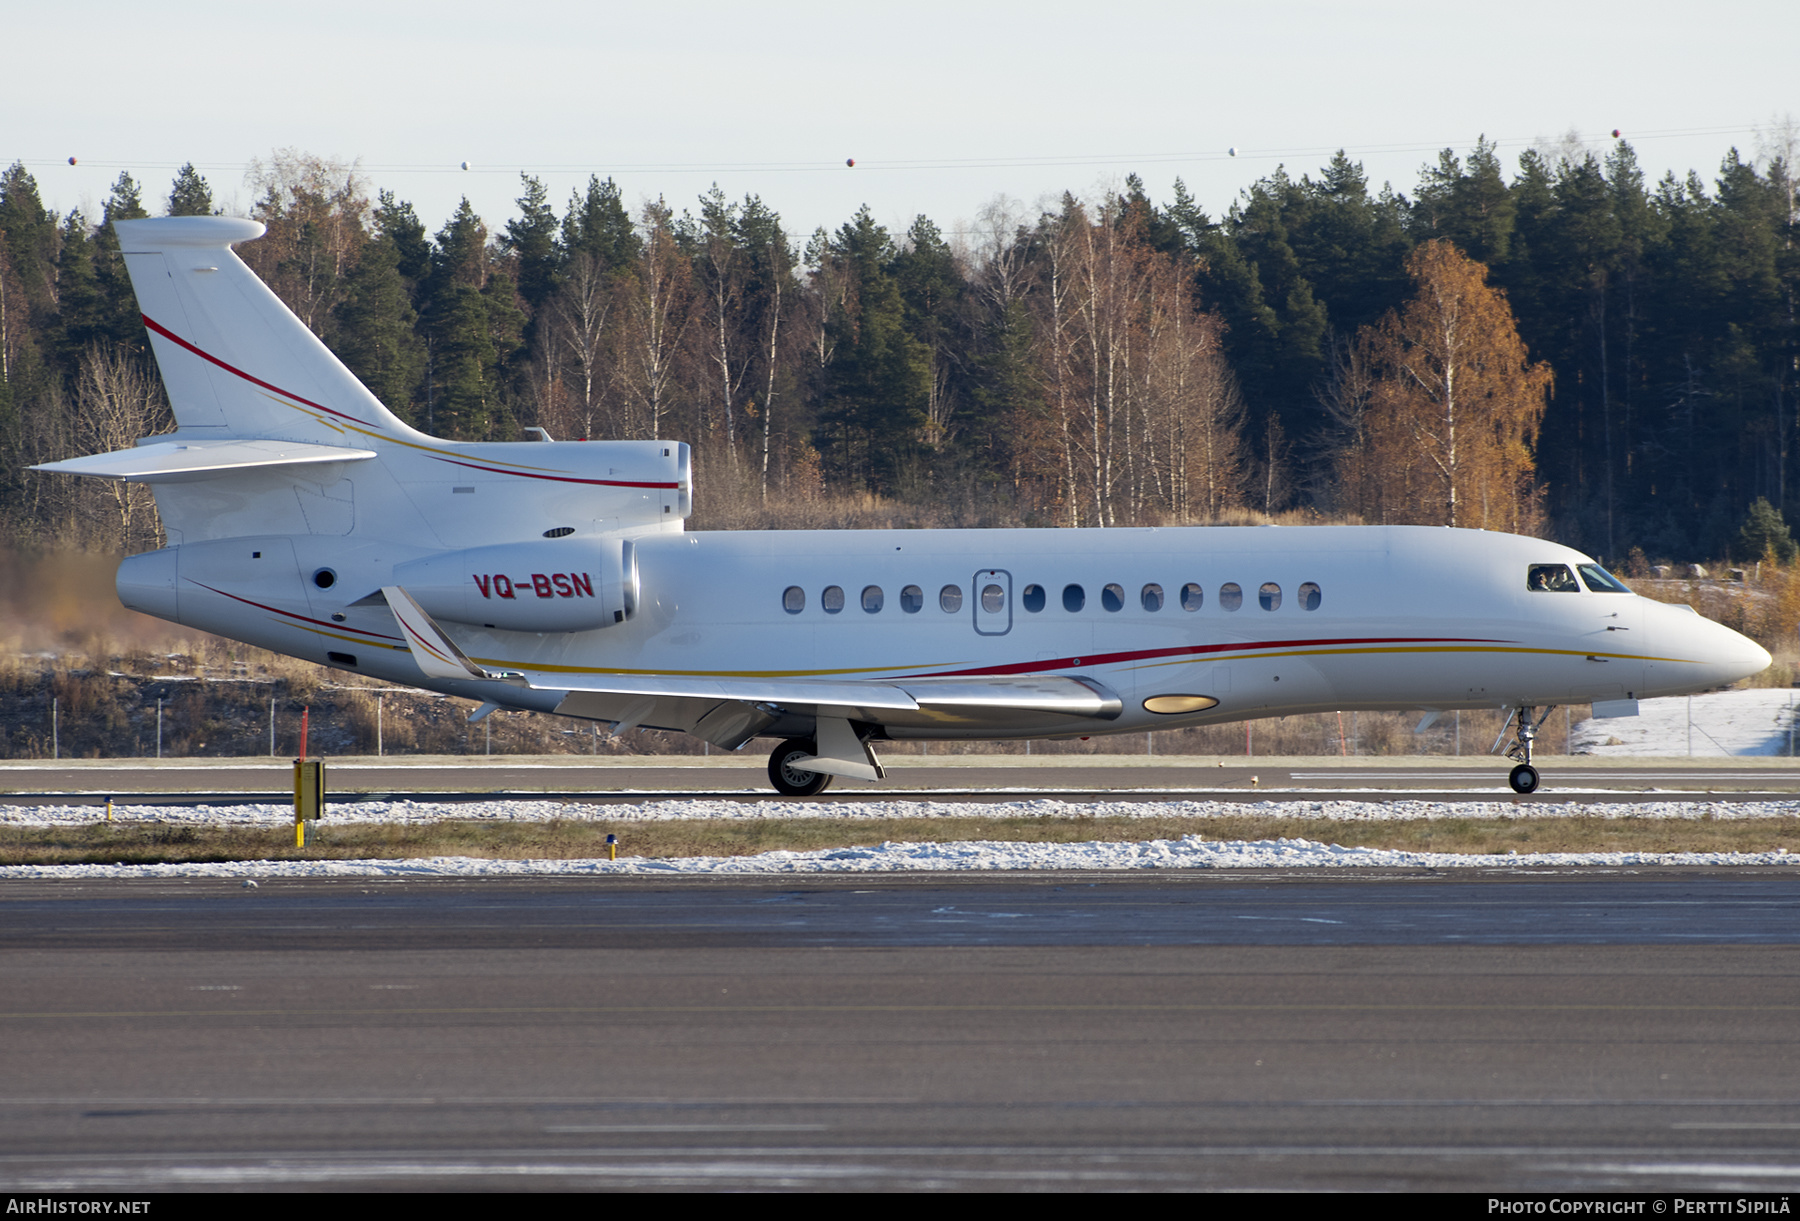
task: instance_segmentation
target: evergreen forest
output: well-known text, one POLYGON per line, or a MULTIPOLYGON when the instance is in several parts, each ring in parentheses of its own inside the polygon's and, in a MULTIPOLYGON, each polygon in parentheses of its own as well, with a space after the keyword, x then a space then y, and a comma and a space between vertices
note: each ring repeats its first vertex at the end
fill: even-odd
MULTIPOLYGON (((863 209, 834 229, 794 235, 769 203, 710 190, 692 201, 629 203, 599 175, 564 201, 522 176, 515 214, 493 225, 465 203, 439 222, 346 166, 288 150, 252 166, 252 214, 269 232, 237 252, 397 415, 427 432, 463 440, 676 438, 694 446, 697 526, 932 525, 1116 526, 1266 520, 1460 525, 1552 536, 1622 567, 1793 546, 1784 526, 1800 503, 1800 195, 1788 158, 1725 155, 1715 172, 1646 181, 1632 147, 1526 151, 1509 167, 1487 141, 1424 167, 1410 195, 1371 184, 1342 152, 1315 173, 1267 175, 1215 218, 1176 180, 1170 199, 1153 200, 1136 176, 1112 193, 1025 205, 998 199, 952 235, 924 215, 893 233, 863 209)), ((98 216, 48 211, 32 175, 17 163, 0 178, 0 538, 14 546, 137 551, 160 545, 154 507, 139 487, 31 474, 30 464, 118 448, 172 426, 111 227, 115 219, 214 212, 214 188, 190 165, 163 189, 121 174, 98 216)))

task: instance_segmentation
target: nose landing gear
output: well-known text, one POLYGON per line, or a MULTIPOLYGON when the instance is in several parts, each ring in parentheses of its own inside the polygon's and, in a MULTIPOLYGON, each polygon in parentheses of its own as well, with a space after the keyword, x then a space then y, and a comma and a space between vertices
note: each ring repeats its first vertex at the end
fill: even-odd
POLYGON ((1509 775, 1509 783, 1514 792, 1528 794, 1536 791, 1540 782, 1539 771, 1532 765, 1531 755, 1537 729, 1555 708, 1547 708, 1533 720, 1533 707, 1521 706, 1515 714, 1516 730, 1513 742, 1505 750, 1506 756, 1518 762, 1509 775))

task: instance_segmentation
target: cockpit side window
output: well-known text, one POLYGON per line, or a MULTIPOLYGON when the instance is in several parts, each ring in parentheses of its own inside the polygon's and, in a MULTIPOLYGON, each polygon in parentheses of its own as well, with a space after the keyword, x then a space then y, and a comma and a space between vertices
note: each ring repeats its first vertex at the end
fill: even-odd
POLYGON ((1580 588, 1568 566, 1561 564, 1543 564, 1529 566, 1527 588, 1534 592, 1580 592, 1580 588))
POLYGON ((1628 587, 1598 564, 1584 564, 1577 567, 1588 589, 1596 593, 1631 593, 1628 587))

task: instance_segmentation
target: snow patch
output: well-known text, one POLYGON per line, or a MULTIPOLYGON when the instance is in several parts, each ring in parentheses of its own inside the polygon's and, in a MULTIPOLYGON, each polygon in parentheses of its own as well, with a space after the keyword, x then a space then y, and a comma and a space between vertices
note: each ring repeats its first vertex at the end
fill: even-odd
MULTIPOLYGON (((463 857, 391 860, 0 867, 0 878, 157 878, 468 877, 571 875, 756 875, 809 873, 1383 867, 1453 869, 1497 867, 1786 864, 1795 859, 1783 850, 1765 853, 1561 853, 1466 855, 1353 848, 1301 839, 1221 841, 1194 834, 1175 839, 1067 844, 967 841, 940 844, 904 842, 809 852, 775 851, 752 856, 601 860, 497 860, 463 857)), ((1632 819, 1733 819, 1800 818, 1800 802, 1673 801, 1620 803, 1599 807, 1579 802, 1268 801, 1251 804, 1211 802, 1072 802, 1024 799, 1004 802, 789 802, 661 801, 605 806, 517 800, 462 804, 399 801, 355 804, 334 809, 326 824, 568 820, 618 822, 688 819, 937 819, 953 817, 1075 819, 1207 818, 1252 816, 1349 822, 1504 818, 1534 820, 1595 816, 1632 819)), ((275 826, 292 823, 291 806, 271 805, 179 808, 119 805, 114 808, 115 821, 166 825, 275 826)), ((18 826, 92 824, 102 815, 90 806, 0 807, 0 824, 18 826)))

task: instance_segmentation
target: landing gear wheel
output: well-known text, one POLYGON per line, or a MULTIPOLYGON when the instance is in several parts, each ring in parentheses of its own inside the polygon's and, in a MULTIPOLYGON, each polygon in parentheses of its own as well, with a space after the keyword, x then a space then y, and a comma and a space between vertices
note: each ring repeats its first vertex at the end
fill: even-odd
POLYGON ((1514 791, 1521 794, 1530 794, 1538 788, 1541 778, 1536 768, 1529 764, 1519 764, 1509 774, 1509 783, 1514 791))
POLYGON ((826 789, 834 778, 830 775, 787 767, 788 760, 798 757, 814 756, 818 753, 814 740, 796 738, 785 741, 772 752, 768 766, 768 773, 773 786, 782 796, 801 797, 816 795, 826 789))

